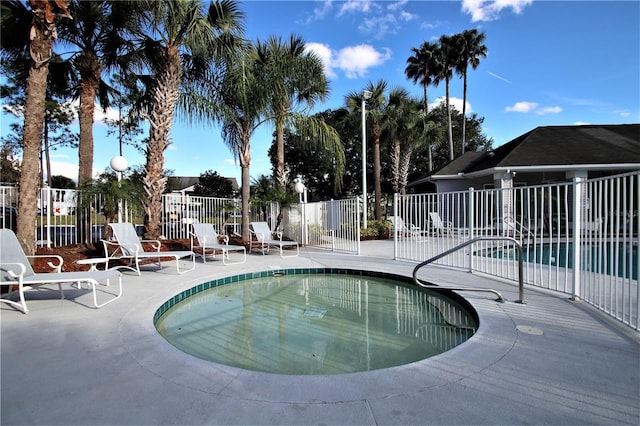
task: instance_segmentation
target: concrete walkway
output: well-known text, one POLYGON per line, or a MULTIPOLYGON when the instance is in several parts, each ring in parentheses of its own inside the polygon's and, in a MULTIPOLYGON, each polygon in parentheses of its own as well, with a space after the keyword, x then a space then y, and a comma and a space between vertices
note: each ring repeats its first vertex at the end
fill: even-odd
POLYGON ((65 287, 66 300, 59 300, 55 285, 48 290, 27 292, 30 312, 27 316, 4 304, 0 304, 1 336, 1 424, 131 424, 329 424, 362 425, 389 424, 640 424, 640 335, 584 303, 571 301, 565 295, 526 288, 524 304, 513 303, 519 295, 515 285, 463 272, 427 266, 421 277, 439 285, 464 285, 498 289, 509 302, 497 303, 491 294, 462 292, 479 313, 480 330, 467 342, 446 353, 408 365, 369 372, 327 376, 285 376, 247 371, 210 363, 182 353, 167 342, 156 332, 151 319, 160 304, 179 292, 204 281, 245 272, 298 267, 342 267, 411 275, 414 264, 392 260, 392 241, 363 242, 361 257, 302 248, 299 258, 281 259, 274 250, 271 255, 250 254, 245 265, 223 266, 220 260, 197 264, 196 270, 179 276, 170 262, 159 272, 148 266, 141 278, 125 272, 124 293, 120 300, 97 310, 92 308, 90 291, 65 287))

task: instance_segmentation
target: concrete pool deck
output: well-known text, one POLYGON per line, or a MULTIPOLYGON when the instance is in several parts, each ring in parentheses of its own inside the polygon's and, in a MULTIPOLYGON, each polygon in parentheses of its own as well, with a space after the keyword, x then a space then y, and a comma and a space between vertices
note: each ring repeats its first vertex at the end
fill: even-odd
POLYGON ((329 424, 640 424, 640 334, 610 318, 585 303, 570 301, 567 295, 526 287, 524 304, 513 303, 519 297, 516 285, 478 275, 437 267, 425 267, 420 277, 440 285, 464 285, 497 289, 506 297, 507 303, 496 303, 492 294, 461 292, 478 312, 481 327, 472 339, 448 352, 408 365, 370 372, 325 376, 283 376, 241 370, 197 359, 174 348, 156 332, 151 318, 160 304, 181 291, 208 280, 246 272, 304 267, 339 267, 387 272, 410 276, 415 264, 393 260, 393 241, 364 241, 361 256, 337 254, 302 247, 300 257, 283 259, 274 250, 271 255, 249 254, 246 264, 223 266, 220 258, 203 264, 199 259, 196 270, 177 276, 173 262, 167 262, 161 271, 146 266, 141 277, 124 272, 122 298, 100 309, 92 309, 90 291, 64 287, 67 299, 59 300, 56 285, 27 292, 28 316, 4 303, 0 304, 1 424, 329 424))

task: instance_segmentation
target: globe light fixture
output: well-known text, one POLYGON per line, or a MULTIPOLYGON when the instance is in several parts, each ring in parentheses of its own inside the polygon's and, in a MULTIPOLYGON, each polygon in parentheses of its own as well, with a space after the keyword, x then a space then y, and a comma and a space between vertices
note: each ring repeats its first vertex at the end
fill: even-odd
POLYGON ((124 171, 128 168, 128 162, 124 156, 114 156, 110 161, 110 167, 115 171, 120 173, 124 171))

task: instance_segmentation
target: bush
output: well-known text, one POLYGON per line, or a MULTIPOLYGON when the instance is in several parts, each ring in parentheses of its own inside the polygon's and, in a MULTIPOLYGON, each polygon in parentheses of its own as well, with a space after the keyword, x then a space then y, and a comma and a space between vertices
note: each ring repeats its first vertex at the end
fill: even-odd
POLYGON ((391 221, 385 220, 381 220, 379 221, 374 220, 370 221, 367 221, 367 228, 361 228, 360 231, 361 236, 361 240, 372 239, 384 239, 389 238, 389 234, 392 227, 391 221))

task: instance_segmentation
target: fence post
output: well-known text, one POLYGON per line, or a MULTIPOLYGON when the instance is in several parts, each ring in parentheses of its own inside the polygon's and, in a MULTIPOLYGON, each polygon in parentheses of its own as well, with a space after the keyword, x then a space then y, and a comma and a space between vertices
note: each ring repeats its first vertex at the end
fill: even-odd
MULTIPOLYGON (((474 188, 469 186, 468 195, 468 212, 467 216, 468 218, 468 225, 469 239, 474 237, 475 205, 474 188)), ((473 246, 471 246, 468 254, 468 258, 469 272, 473 272, 474 265, 473 258, 474 260, 473 251, 473 246)))
POLYGON ((396 223, 394 223, 394 260, 398 260, 398 232, 396 224, 398 220, 398 211, 399 195, 398 193, 394 193, 393 211, 393 215, 396 219, 396 223))
POLYGON ((581 236, 582 214, 584 209, 588 202, 585 196, 586 176, 576 174, 573 178, 573 213, 572 217, 573 225, 573 251, 572 255, 573 267, 573 271, 572 292, 571 297, 574 301, 580 298, 581 266, 581 236))
POLYGON ((361 242, 360 221, 360 214, 361 216, 360 207, 360 201, 359 197, 356 197, 355 201, 356 205, 356 228, 357 250, 357 255, 361 255, 361 242))

